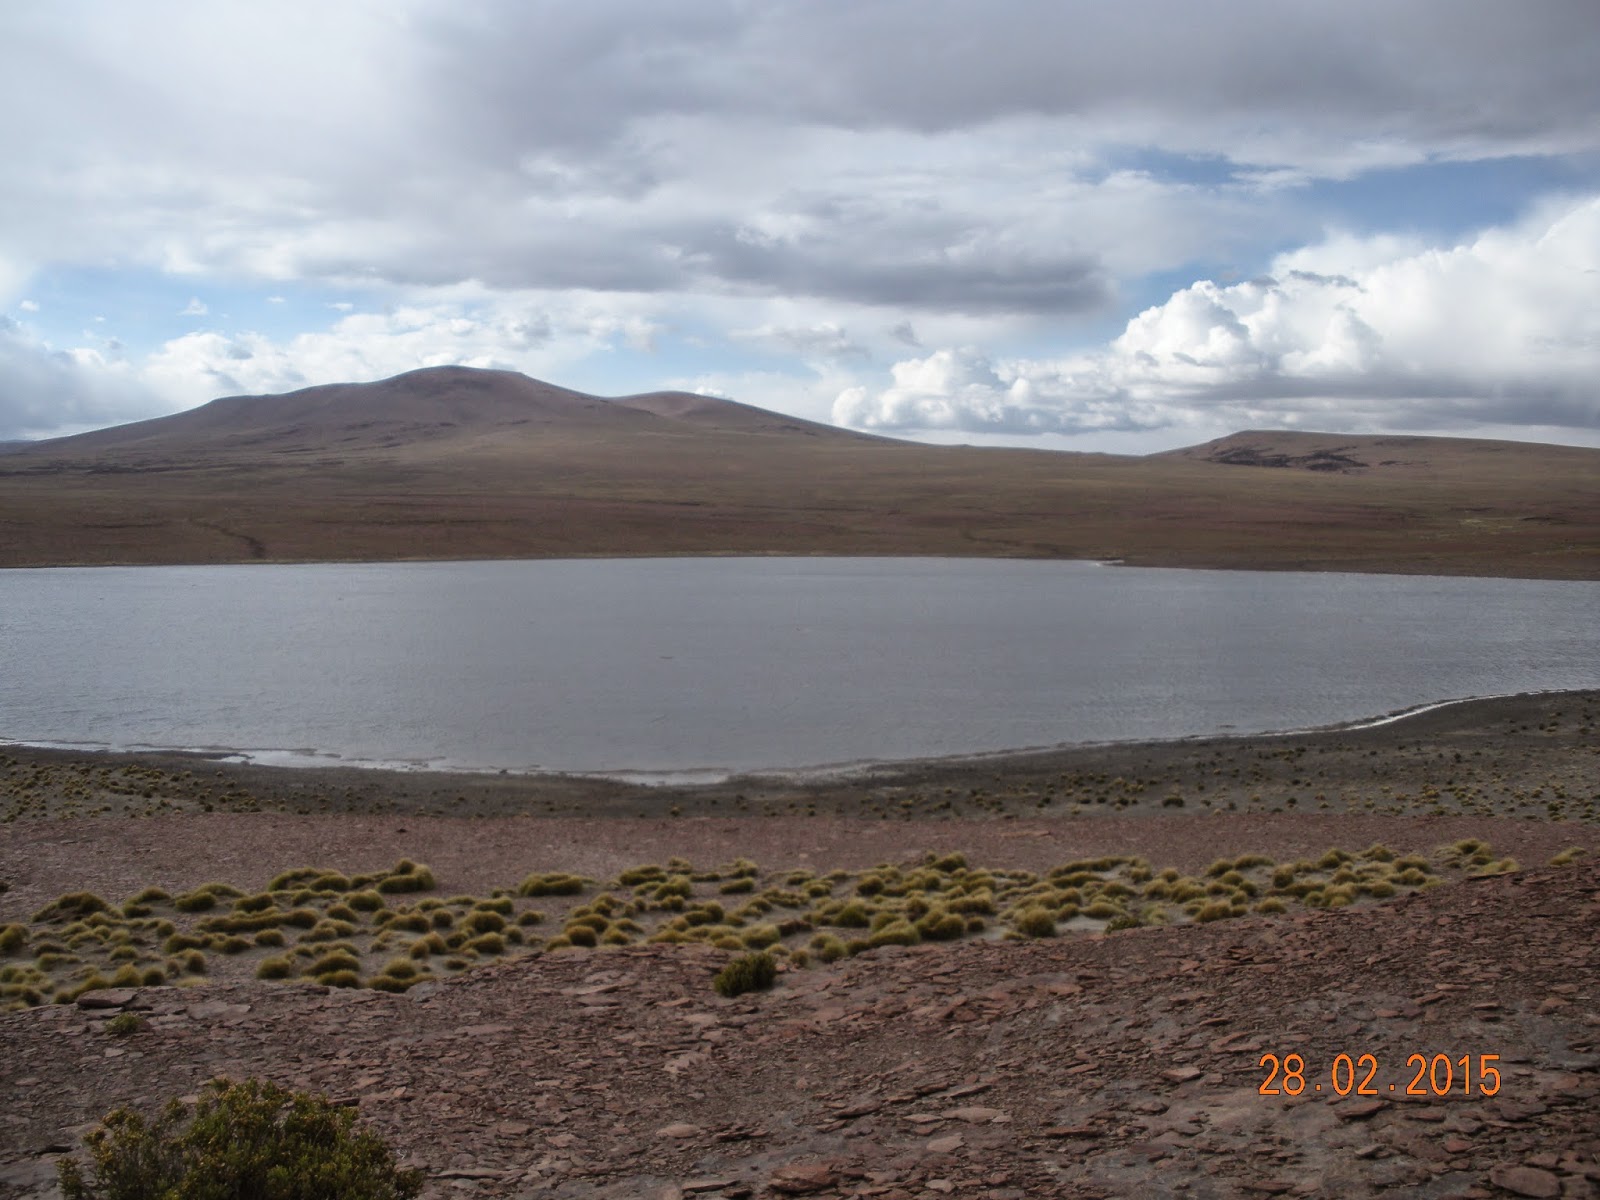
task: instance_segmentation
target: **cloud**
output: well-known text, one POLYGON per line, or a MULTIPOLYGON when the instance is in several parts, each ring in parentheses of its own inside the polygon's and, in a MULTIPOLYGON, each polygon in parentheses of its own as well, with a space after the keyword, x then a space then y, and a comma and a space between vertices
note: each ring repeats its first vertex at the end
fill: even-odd
POLYGON ((0 441, 104 426, 172 410, 121 363, 88 348, 57 353, 40 343, 10 319, 0 315, 0 428, 0 441))
POLYGON ((40 311, 40 307, 38 303, 30 299, 25 299, 20 302, 18 306, 21 311, 32 313, 36 313, 40 311))
POLYGON ((646 352, 660 328, 647 314, 629 309, 629 305, 567 297, 558 308, 547 298, 489 296, 470 301, 437 300, 380 311, 349 311, 329 327, 279 339, 257 332, 196 331, 165 342, 140 364, 138 376, 151 390, 190 405, 228 394, 268 394, 326 383, 380 379, 424 366, 457 365, 516 370, 561 382, 576 362, 620 345, 646 352))
MULTIPOLYGON (((1594 178, 1600 153, 1593 0, 1507 5, 1498 0, 1352 0, 1340 5, 1233 0, 1226 20, 1191 0, 1112 5, 1050 0, 877 0, 873 3, 615 0, 596 6, 498 0, 190 5, 183 0, 78 0, 72 5, 0 5, 0 135, 8 151, 0 224, 0 309, 24 294, 47 295, 50 314, 110 311, 109 329, 152 331, 112 371, 187 399, 444 361, 494 361, 558 378, 575 365, 652 353, 665 337, 706 353, 670 367, 691 377, 732 342, 742 363, 754 344, 799 359, 774 372, 806 393, 825 375, 859 421, 927 422, 950 431, 1152 427, 1205 415, 1314 420, 1376 415, 1441 420, 1513 407, 1490 393, 1507 388, 1554 420, 1588 419, 1549 339, 1582 338, 1534 281, 1519 310, 1476 295, 1468 267, 1434 295, 1476 339, 1455 373, 1399 296, 1398 263, 1425 285, 1438 239, 1490 220, 1469 181, 1517 177, 1504 204, 1594 178), (169 313, 203 290, 232 314, 273 303, 270 338, 208 313, 209 336, 127 318, 129 272, 165 276, 152 312, 169 313), (1076 345, 1155 296, 1165 301, 1098 352, 1045 359, 1043 346, 1076 345), (1463 200, 1441 218, 1427 199, 1461 178, 1463 200), (515 332, 531 302, 549 323, 547 338, 515 332), (905 380, 865 377, 872 362, 910 362, 905 380), (1354 213, 1347 236, 1322 238, 1331 211, 1354 213), (311 305, 343 295, 350 326, 311 305), (1493 313, 1484 332, 1464 308, 1493 313), (1515 332, 1531 312, 1541 333, 1515 332)), ((1495 290, 1522 286, 1486 260, 1495 290)))
POLYGON ((1161 428, 1202 422, 1340 429, 1425 429, 1480 426, 1600 427, 1600 196, 1540 209, 1518 224, 1487 230, 1456 246, 1420 249, 1389 239, 1334 238, 1279 256, 1268 275, 1230 286, 1202 280, 1133 318, 1120 335, 1098 352, 1057 359, 993 363, 977 353, 945 350, 894 365, 890 387, 846 389, 837 398, 833 414, 839 423, 884 430, 951 429, 1010 432, 1161 428))
POLYGON ((832 360, 870 357, 870 351, 851 337, 845 329, 833 322, 821 322, 804 326, 768 323, 752 329, 731 331, 731 339, 765 346, 810 360, 832 360))
POLYGON ((205 316, 209 311, 208 306, 196 297, 190 299, 186 306, 179 312, 179 316, 205 316))
POLYGON ((979 14, 957 0, 890 0, 870 5, 619 0, 590 9, 547 3, 213 5, 85 1, 68 20, 46 5, 0 9, 0 132, 7 144, 7 198, 0 259, 95 264, 113 260, 184 274, 435 287, 475 280, 490 287, 812 296, 915 313, 1069 314, 1102 311, 1120 275, 1223 253, 1285 220, 1269 194, 1289 179, 1345 177, 1377 165, 1600 150, 1591 55, 1596 19, 1588 0, 1548 0, 1532 9, 1485 0, 1356 1, 1337 7, 1237 0, 1227 21, 1186 0, 1124 6, 1000 0, 979 14), (1119 149, 1150 146, 1227 163, 1224 183, 1200 189, 1113 166, 1119 149), (218 58, 219 44, 249 51, 218 58))

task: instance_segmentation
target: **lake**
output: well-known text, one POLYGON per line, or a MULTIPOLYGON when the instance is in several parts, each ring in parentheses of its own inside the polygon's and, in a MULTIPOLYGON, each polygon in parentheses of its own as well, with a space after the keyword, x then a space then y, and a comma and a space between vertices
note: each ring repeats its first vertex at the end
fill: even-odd
POLYGON ((236 750, 268 762, 324 762, 692 777, 756 769, 796 769, 1078 743, 1317 727, 1451 698, 1600 685, 1600 583, 1139 569, 1075 562, 940 559, 679 558, 655 559, 0 570, 0 738, 39 744, 236 750))

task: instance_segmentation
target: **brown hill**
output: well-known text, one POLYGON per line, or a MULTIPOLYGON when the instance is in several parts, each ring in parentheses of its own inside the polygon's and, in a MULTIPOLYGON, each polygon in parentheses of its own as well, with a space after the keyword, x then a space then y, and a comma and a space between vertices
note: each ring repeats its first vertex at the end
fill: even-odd
POLYGON ((1503 471, 1507 468, 1540 469, 1558 461, 1579 469, 1594 470, 1596 452, 1582 448, 1497 440, 1407 435, 1359 435, 1296 431, 1254 431, 1242 431, 1196 446, 1178 449, 1158 456, 1226 465, 1300 470, 1335 473, 1378 472, 1419 474, 1440 471, 1480 469, 1503 471))
POLYGON ((175 416, 30 445, 0 457, 0 566, 76 563, 504 557, 687 553, 922 554, 1116 559, 1150 565, 1327 569, 1600 578, 1600 450, 1444 439, 1254 432, 1151 458, 921 445, 859 434, 716 398, 667 391, 607 400, 504 372, 446 366, 374 383, 321 386, 279 396, 229 397, 175 416))
POLYGON ((234 395, 173 415, 18 447, 31 459, 54 463, 101 462, 191 465, 218 458, 386 451, 493 437, 506 446, 560 431, 622 436, 638 432, 668 432, 670 422, 706 431, 793 432, 850 439, 863 436, 711 397, 672 392, 649 393, 610 400, 545 383, 514 372, 457 367, 418 369, 383 381, 318 386, 280 395, 234 395))

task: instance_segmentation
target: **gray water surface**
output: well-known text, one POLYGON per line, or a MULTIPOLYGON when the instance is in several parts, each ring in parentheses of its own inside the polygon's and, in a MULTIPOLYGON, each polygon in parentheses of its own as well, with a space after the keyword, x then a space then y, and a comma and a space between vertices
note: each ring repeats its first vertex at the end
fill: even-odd
POLYGON ((1133 569, 1087 563, 937 559, 669 559, 0 570, 0 738, 44 744, 237 750, 267 761, 342 761, 464 768, 670 775, 801 768, 1091 742, 1301 728, 1346 721, 1449 698, 1600 685, 1600 583, 1133 569))

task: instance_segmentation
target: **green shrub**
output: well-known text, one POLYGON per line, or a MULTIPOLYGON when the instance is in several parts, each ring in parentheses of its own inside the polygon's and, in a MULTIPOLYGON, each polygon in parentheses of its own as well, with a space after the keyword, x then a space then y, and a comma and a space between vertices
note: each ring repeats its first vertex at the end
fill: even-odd
POLYGON ((1029 937, 1041 938, 1054 936, 1056 932, 1055 916, 1048 910, 1041 907, 1027 909, 1017 915, 1014 921, 1014 926, 1017 931, 1029 937))
POLYGON ((828 919, 826 923, 845 928, 866 928, 872 923, 867 907, 858 901, 851 901, 844 905, 828 919))
POLYGON ((488 932, 466 942, 466 949, 482 955, 499 955, 504 953, 506 943, 502 935, 496 932, 488 932))
POLYGON ((752 991, 771 988, 776 976, 776 959, 768 951, 740 955, 726 964, 713 980, 713 985, 718 994, 728 998, 752 991))
POLYGON ((917 928, 922 937, 931 940, 952 940, 960 938, 966 931, 966 923, 963 917, 935 907, 917 923, 917 928))
POLYGON ((585 882, 582 878, 566 874, 555 873, 546 875, 533 874, 524 879, 518 889, 520 895, 528 897, 551 895, 576 895, 583 891, 585 882))
POLYGON ((625 870, 617 877, 617 886, 628 887, 635 887, 643 884, 660 882, 666 878, 666 872, 659 865, 647 864, 625 870))
POLYGON ((288 978, 293 972, 293 967, 289 959, 281 956, 275 956, 264 959, 258 966, 256 972, 256 978, 262 980, 276 980, 288 978))
POLYGON ((432 933, 411 943, 407 953, 412 959, 422 959, 434 955, 445 955, 448 951, 448 947, 443 938, 436 933, 432 933))
POLYGON ((305 973, 309 975, 320 976, 339 971, 358 971, 361 964, 357 957, 345 951, 339 950, 322 955, 306 968, 305 973))
MULTIPOLYGON (((469 933, 500 933, 506 926, 505 918, 496 912, 475 909, 467 914, 463 920, 461 927, 469 933)), ((606 922, 602 918, 602 925, 606 922)))
POLYGON ((819 934, 811 940, 811 950, 822 963, 831 963, 848 956, 848 950, 844 942, 836 936, 831 934, 819 934))
POLYGON ((23 925, 13 923, 0 928, 0 954, 9 955, 14 954, 21 949, 27 940, 27 929, 23 925))
POLYGON ((222 1079, 209 1084, 191 1113, 176 1100, 151 1124, 131 1109, 117 1109, 88 1135, 89 1176, 71 1159, 62 1159, 58 1167, 64 1200, 210 1200, 215 1197, 258 1197, 264 1200, 317 1200, 336 1196, 344 1200, 409 1200, 419 1194, 424 1180, 421 1172, 399 1168, 391 1151, 373 1133, 355 1128, 355 1111, 333 1106, 325 1098, 289 1092, 273 1084, 250 1079, 238 1084, 222 1079))
POLYGON ((912 946, 920 943, 921 938, 917 929, 907 921, 902 919, 889 922, 876 929, 867 940, 869 945, 874 948, 882 946, 893 945, 912 946))
POLYGON ((693 896, 693 883, 690 875, 676 875, 654 887, 650 892, 652 899, 659 903, 665 903, 675 898, 686 901, 693 896))
POLYGON ((95 913, 108 911, 109 905, 96 894, 88 892, 77 892, 63 895, 34 914, 33 920, 37 922, 46 921, 63 921, 80 919, 95 913))
POLYGON ((781 933, 777 926, 770 924, 762 924, 750 928, 744 931, 741 937, 743 944, 753 950, 761 950, 772 946, 781 940, 781 933))
POLYGON ((105 1031, 109 1034, 119 1037, 126 1037, 138 1032, 146 1025, 144 1019, 132 1012, 122 1012, 108 1020, 105 1025, 105 1031))
POLYGON ((406 859, 401 859, 395 866, 394 872, 378 880, 378 890, 390 897, 408 891, 432 891, 438 884, 434 879, 434 871, 406 859), (410 867, 410 870, 400 870, 400 867, 410 867))

